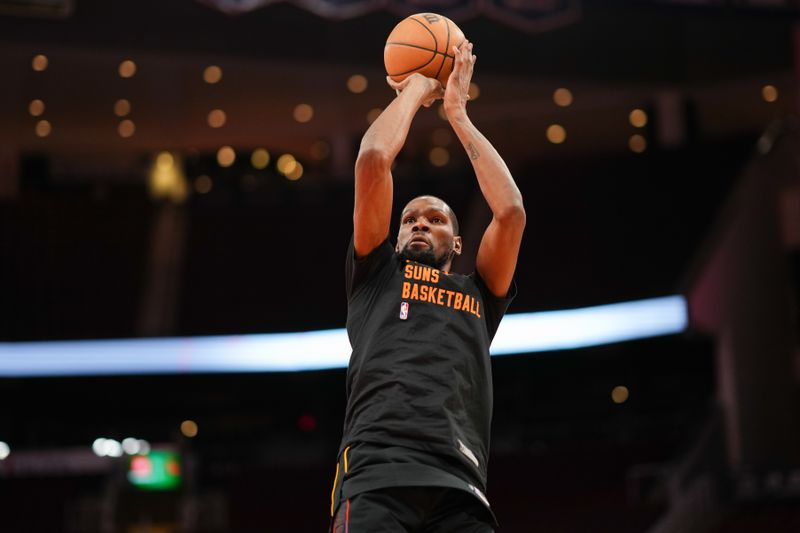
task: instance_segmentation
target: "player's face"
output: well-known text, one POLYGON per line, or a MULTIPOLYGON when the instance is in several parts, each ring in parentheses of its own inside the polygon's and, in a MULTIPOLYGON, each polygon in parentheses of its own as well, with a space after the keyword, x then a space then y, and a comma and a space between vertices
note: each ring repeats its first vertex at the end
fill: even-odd
POLYGON ((403 257, 441 269, 448 269, 453 256, 461 253, 461 238, 455 235, 449 207, 439 198, 424 196, 412 200, 404 209, 401 217, 397 243, 397 250, 403 257))

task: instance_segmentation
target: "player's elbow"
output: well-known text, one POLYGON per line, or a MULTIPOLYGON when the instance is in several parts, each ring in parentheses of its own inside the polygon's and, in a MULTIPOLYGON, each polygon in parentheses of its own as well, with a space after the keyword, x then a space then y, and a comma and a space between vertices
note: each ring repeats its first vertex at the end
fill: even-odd
POLYGON ((506 226, 524 227, 526 222, 526 215, 523 203, 520 198, 520 200, 509 205, 503 208, 501 212, 496 214, 495 217, 500 223, 506 226))
POLYGON ((384 151, 380 149, 371 147, 362 147, 358 155, 356 162, 356 176, 362 176, 379 175, 384 174, 386 170, 390 168, 391 164, 391 160, 388 154, 384 151))

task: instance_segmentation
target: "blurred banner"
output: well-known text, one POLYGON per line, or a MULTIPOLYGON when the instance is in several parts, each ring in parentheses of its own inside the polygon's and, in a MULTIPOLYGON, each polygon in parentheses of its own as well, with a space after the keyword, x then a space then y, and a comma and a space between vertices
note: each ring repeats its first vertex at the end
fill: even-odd
POLYGON ((70 15, 73 11, 73 0, 0 0, 0 15, 8 14, 12 15, 38 17, 65 17, 70 15))
MULTIPOLYGON (((580 17, 581 0, 388 0, 290 0, 295 4, 320 16, 335 19, 343 19, 355 17, 379 10, 386 10, 404 17, 418 12, 431 11, 445 15, 457 22, 466 18, 482 15, 526 32, 541 32, 564 26, 576 22, 580 17)), ((232 15, 242 14, 275 3, 281 0, 197 0, 232 15)))
POLYGON ((638 3, 665 4, 673 4, 690 6, 709 7, 744 8, 761 8, 771 10, 786 10, 784 9, 796 10, 800 9, 800 0, 638 0, 638 3))
MULTIPOLYGON (((419 12, 430 11, 443 14, 457 22, 478 16, 483 16, 519 30, 531 33, 544 32, 573 24, 581 18, 582 3, 603 9, 613 5, 648 6, 656 7, 663 6, 757 10, 780 12, 800 12, 800 0, 288 0, 297 5, 320 16, 333 19, 345 19, 360 16, 378 10, 385 10, 404 17, 419 12)), ((197 0, 230 15, 240 15, 283 0, 197 0)))

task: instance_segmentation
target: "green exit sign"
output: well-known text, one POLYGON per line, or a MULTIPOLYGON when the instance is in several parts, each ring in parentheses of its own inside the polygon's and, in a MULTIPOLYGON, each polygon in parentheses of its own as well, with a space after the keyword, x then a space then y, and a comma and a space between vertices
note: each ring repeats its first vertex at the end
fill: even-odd
POLYGON ((129 463, 128 478, 132 485, 145 490, 169 490, 178 487, 181 481, 180 470, 180 462, 178 454, 174 452, 161 450, 153 450, 149 454, 132 456, 129 463))

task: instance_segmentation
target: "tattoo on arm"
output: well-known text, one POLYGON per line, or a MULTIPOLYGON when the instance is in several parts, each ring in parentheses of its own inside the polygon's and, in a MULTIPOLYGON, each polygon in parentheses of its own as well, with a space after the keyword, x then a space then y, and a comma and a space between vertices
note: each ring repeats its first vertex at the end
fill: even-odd
POLYGON ((473 143, 469 143, 467 147, 467 149, 469 156, 471 160, 475 160, 479 159, 480 155, 480 154, 477 149, 474 145, 473 143))

